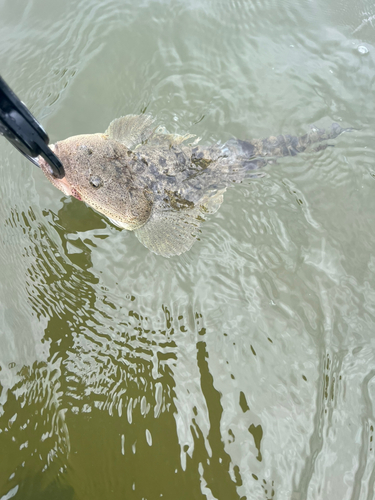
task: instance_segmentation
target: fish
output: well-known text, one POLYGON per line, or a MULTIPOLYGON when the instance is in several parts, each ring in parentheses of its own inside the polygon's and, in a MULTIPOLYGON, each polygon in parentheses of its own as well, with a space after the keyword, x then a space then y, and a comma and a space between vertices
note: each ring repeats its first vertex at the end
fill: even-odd
POLYGON ((295 156, 315 144, 319 150, 328 146, 325 141, 333 139, 346 130, 336 123, 327 131, 314 127, 304 136, 281 135, 260 139, 249 140, 231 139, 223 144, 217 143, 210 146, 200 146, 200 139, 190 134, 181 135, 171 134, 162 126, 155 126, 155 119, 149 114, 123 116, 112 121, 104 133, 77 135, 55 143, 50 147, 64 165, 65 176, 61 179, 54 177, 46 161, 39 156, 38 161, 44 174, 51 183, 65 194, 84 202, 98 212, 104 215, 116 226, 133 232, 142 244, 156 254, 166 257, 179 255, 189 250, 197 240, 201 231, 200 226, 207 216, 216 212, 222 203, 225 191, 231 186, 258 175, 256 171, 280 157, 295 156))

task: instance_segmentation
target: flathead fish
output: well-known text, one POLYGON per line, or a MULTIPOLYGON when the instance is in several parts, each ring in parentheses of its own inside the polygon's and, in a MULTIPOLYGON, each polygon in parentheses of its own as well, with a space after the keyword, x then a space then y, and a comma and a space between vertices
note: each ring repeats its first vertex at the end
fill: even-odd
POLYGON ((254 176, 254 172, 277 157, 292 156, 304 151, 313 144, 337 137, 344 130, 337 124, 333 124, 329 132, 314 127, 308 134, 298 137, 287 135, 271 136, 266 139, 245 141, 233 139, 225 143, 206 147, 199 145, 192 135, 170 135, 161 127, 155 127, 153 118, 149 115, 129 115, 113 121, 105 133, 75 136, 56 143, 51 147, 64 166, 66 177, 59 179, 53 177, 46 162, 39 156, 39 162, 46 178, 66 195, 71 195, 87 204, 110 219, 111 222, 122 228, 133 231, 141 242, 154 253, 168 257, 188 251, 197 239, 200 223, 206 214, 213 213, 221 206, 225 190, 234 183, 239 183, 254 176))

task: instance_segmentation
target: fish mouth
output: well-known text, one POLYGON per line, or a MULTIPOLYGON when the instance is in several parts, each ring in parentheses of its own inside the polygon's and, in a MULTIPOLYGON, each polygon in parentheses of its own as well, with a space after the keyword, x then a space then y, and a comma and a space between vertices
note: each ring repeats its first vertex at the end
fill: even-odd
POLYGON ((71 195, 75 197, 77 200, 82 201, 82 197, 81 196, 77 190, 75 188, 71 187, 70 190, 71 188, 71 195))
MULTIPOLYGON (((56 178, 51 172, 51 168, 45 160, 40 156, 37 159, 39 165, 46 176, 54 186, 64 193, 67 196, 72 196, 82 202, 82 196, 77 190, 77 189, 70 185, 65 175, 64 177, 60 178, 56 178)), ((56 145, 49 145, 50 149, 58 156, 57 149, 58 149, 56 145)))
POLYGON ((64 178, 54 180, 53 184, 65 194, 65 195, 74 197, 80 201, 82 201, 82 198, 80 194, 75 188, 70 185, 66 179, 66 177, 62 177, 64 178))

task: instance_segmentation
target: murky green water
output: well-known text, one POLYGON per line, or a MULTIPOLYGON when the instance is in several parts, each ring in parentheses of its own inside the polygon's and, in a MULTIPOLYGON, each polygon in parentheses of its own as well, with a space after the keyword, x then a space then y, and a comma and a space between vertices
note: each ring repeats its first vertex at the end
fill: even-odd
POLYGON ((103 131, 114 117, 147 110, 171 131, 197 133, 204 143, 285 133, 304 134, 312 124, 329 127, 333 121, 358 129, 334 140, 335 147, 284 159, 265 169, 267 176, 230 189, 219 212, 204 224, 202 238, 188 254, 167 260, 148 252, 131 233, 119 230, 82 203, 64 196, 1 138, 0 151, 0 500, 157 499, 294 499, 375 499, 375 253, 375 159, 374 154, 375 6, 367 0, 279 1, 275 0, 91 1, 0 0, 0 72, 45 126, 53 141, 75 134, 103 131))

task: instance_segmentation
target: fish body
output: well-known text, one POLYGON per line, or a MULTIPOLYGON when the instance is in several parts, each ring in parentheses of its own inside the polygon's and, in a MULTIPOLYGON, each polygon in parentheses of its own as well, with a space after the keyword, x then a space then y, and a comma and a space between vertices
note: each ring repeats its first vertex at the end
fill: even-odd
POLYGON ((47 178, 65 194, 74 196, 106 216, 115 224, 124 229, 133 230, 140 241, 153 252, 168 257, 180 254, 190 249, 199 233, 200 222, 206 213, 213 213, 220 207, 225 190, 230 186, 254 175, 254 171, 267 164, 271 159, 284 156, 293 156, 307 149, 310 145, 334 138, 344 130, 338 125, 333 123, 331 131, 316 129, 301 137, 282 135, 261 140, 244 141, 233 139, 222 145, 218 144, 208 147, 200 146, 192 135, 170 135, 161 127, 155 127, 151 115, 129 115, 113 121, 105 133, 74 136, 56 143, 52 148, 64 166, 65 176, 62 180, 53 177, 45 161, 39 157, 39 162, 47 178))

